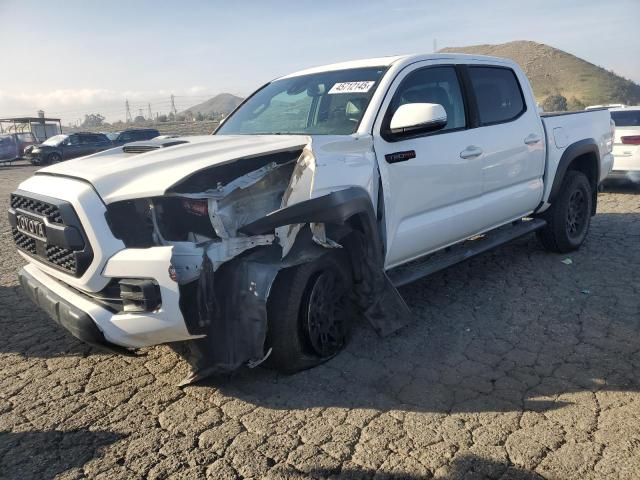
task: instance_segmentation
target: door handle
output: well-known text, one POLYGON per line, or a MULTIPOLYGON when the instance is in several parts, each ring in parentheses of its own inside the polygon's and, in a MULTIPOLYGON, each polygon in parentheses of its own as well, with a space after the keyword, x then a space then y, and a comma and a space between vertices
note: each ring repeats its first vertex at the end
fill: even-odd
POLYGON ((527 145, 532 145, 537 143, 541 141, 541 137, 535 134, 530 134, 524 139, 524 143, 527 145))
POLYGON ((460 158, 464 159, 468 159, 478 157, 483 153, 482 149, 476 146, 468 146, 466 149, 461 152, 460 153, 460 158))

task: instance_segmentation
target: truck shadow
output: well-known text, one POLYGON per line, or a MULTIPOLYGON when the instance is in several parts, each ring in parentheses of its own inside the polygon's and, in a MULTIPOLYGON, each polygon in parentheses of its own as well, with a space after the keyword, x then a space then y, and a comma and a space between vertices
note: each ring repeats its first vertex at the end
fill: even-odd
POLYGON ((92 459, 101 457, 104 449, 122 438, 122 435, 106 431, 96 431, 82 430, 62 431, 52 430, 46 431, 0 432, 0 476, 4 479, 36 479, 47 480, 55 478, 60 474, 74 468, 79 468, 92 459))
POLYGON ((428 474, 412 473, 405 471, 401 468, 390 468, 391 473, 382 468, 378 471, 369 469, 359 468, 355 466, 332 471, 319 469, 306 472, 302 474, 294 469, 282 468, 275 472, 278 477, 295 479, 310 478, 327 478, 345 480, 421 480, 425 479, 440 480, 487 479, 498 478, 524 480, 543 480, 542 476, 532 471, 517 467, 507 460, 503 461, 497 461, 471 454, 459 455, 448 465, 439 470, 432 476, 428 474))

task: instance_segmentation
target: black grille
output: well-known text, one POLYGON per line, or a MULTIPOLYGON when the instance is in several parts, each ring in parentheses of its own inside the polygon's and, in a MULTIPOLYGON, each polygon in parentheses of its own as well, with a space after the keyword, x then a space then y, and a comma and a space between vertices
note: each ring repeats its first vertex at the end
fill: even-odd
POLYGON ((47 261, 70 272, 75 274, 77 271, 77 264, 74 251, 55 245, 50 245, 46 247, 45 253, 47 261))
POLYGON ((36 246, 35 239, 23 234, 14 228, 12 231, 14 241, 17 247, 25 251, 34 255, 36 254, 36 246))
POLYGON ((93 259, 93 252, 79 219, 72 205, 68 202, 42 195, 27 193, 19 190, 11 194, 9 214, 9 222, 11 226, 13 239, 18 249, 47 265, 78 277, 85 273, 93 259), (44 227, 45 231, 45 239, 27 235, 18 229, 21 212, 46 219, 44 227))
POLYGON ((64 224, 59 210, 56 206, 39 200, 18 195, 12 193, 11 198, 11 207, 15 209, 19 209, 33 213, 42 216, 46 216, 50 223, 64 224))

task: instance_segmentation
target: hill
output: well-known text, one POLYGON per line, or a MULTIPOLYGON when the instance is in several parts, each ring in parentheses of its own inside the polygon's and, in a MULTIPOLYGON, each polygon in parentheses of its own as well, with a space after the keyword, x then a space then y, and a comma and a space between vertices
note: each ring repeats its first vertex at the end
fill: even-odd
POLYGON ((190 112, 195 115, 199 112, 205 116, 216 114, 226 115, 238 106, 243 100, 242 98, 228 93, 221 93, 203 102, 188 108, 183 113, 190 112))
POLYGON ((561 95, 569 99, 569 106, 578 109, 587 105, 617 103, 632 105, 640 104, 640 85, 619 76, 614 73, 566 52, 547 45, 529 41, 515 41, 502 44, 444 48, 439 52, 451 52, 498 56, 512 59, 523 68, 532 84, 537 100, 541 103, 550 95, 561 95))

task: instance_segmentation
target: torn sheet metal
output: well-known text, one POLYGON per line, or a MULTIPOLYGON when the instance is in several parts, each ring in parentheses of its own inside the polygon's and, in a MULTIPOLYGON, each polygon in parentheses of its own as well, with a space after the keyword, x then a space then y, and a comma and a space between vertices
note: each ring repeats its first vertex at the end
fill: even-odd
POLYGON ((324 223, 314 223, 310 223, 310 227, 312 234, 312 238, 315 243, 326 248, 342 248, 342 245, 328 238, 326 234, 326 228, 324 223))
POLYGON ((235 236, 239 227, 264 216, 280 207, 283 194, 289 183, 294 166, 293 162, 278 164, 273 162, 265 166, 243 175, 224 185, 218 185, 216 188, 197 193, 183 194, 173 194, 180 197, 207 200, 208 215, 217 237, 227 239, 235 236))
MULTIPOLYGON (((304 149, 296 164, 287 187, 281 199, 280 208, 284 208, 290 205, 309 199, 311 196, 315 171, 315 159, 311 149, 311 145, 307 145, 304 149)), ((275 233, 282 248, 282 258, 286 257, 290 251, 303 224, 294 224, 275 228, 275 233)))
POLYGON ((289 163, 267 170, 259 179, 253 179, 252 183, 244 187, 236 188, 220 199, 209 198, 209 214, 220 222, 224 231, 219 233, 216 227, 216 234, 224 233, 228 236, 233 237, 237 235, 238 228, 266 215, 279 208, 283 194, 289 181, 294 164, 289 163))
POLYGON ((179 284, 185 284, 199 279, 203 262, 204 251, 211 262, 214 273, 224 263, 236 257, 247 250, 260 246, 272 245, 275 240, 275 235, 257 235, 236 237, 207 242, 203 245, 189 242, 174 242, 173 247, 171 262, 176 280, 179 284))

